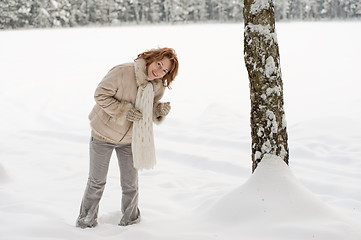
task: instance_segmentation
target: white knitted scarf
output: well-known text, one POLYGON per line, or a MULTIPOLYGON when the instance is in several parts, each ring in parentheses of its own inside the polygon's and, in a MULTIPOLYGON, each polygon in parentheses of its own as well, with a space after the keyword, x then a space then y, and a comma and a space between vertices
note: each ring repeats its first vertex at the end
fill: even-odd
POLYGON ((153 107, 154 95, 153 86, 150 82, 145 86, 139 86, 136 99, 135 106, 141 111, 143 115, 143 119, 139 121, 135 121, 133 124, 132 148, 134 167, 139 170, 146 169, 150 169, 154 167, 156 163, 155 148, 154 144, 153 127, 153 107))

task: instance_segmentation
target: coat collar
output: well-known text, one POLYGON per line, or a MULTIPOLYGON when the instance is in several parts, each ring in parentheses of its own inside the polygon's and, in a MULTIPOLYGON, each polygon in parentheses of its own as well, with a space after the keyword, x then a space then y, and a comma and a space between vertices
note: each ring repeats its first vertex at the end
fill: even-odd
MULTIPOLYGON (((146 61, 143 59, 139 59, 135 61, 134 66, 135 71, 136 81, 138 87, 140 86, 145 87, 149 81, 147 80, 146 61)), ((151 82, 155 88, 158 87, 162 86, 162 79, 160 78, 152 81, 151 82)))
POLYGON ((148 83, 146 71, 146 61, 143 59, 139 59, 135 61, 134 66, 135 71, 136 81, 138 87, 140 86, 144 86, 148 83))

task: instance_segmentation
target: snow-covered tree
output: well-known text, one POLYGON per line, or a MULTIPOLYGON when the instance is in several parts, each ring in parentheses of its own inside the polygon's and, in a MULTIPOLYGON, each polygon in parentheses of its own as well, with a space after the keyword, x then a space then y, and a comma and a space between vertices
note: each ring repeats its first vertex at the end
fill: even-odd
POLYGON ((289 18, 290 5, 290 1, 288 0, 276 0, 275 3, 275 15, 276 19, 280 20, 284 20, 289 18))
POLYGON ((18 5, 16 1, 14 0, 4 0, 0 1, 0 29, 13 28, 17 28, 18 20, 18 15, 17 11, 18 9, 18 5))
POLYGON ((73 26, 78 25, 85 25, 88 23, 87 12, 87 1, 81 0, 74 0, 72 1, 71 12, 71 21, 73 26))
POLYGON ((244 0, 244 58, 248 73, 250 85, 251 109, 251 127, 253 172, 265 154, 270 154, 277 155, 287 163, 289 158, 288 141, 284 109, 283 88, 281 73, 279 50, 275 28, 274 5, 273 0, 244 0))
POLYGON ((25 27, 34 26, 34 17, 32 16, 36 16, 38 15, 34 14, 34 4, 33 2, 26 2, 22 4, 21 2, 17 0, 16 3, 16 8, 15 12, 16 16, 16 21, 17 22, 13 23, 13 28, 20 28, 25 27))
MULTIPOLYGON (((174 1, 173 5, 173 9, 172 13, 173 15, 172 17, 174 22, 188 22, 189 20, 189 13, 187 10, 189 6, 189 1, 185 0, 180 0, 178 1, 174 1)), ((191 8, 191 11, 193 11, 193 8, 191 8)))
POLYGON ((151 8, 151 22, 153 23, 157 23, 161 22, 163 13, 163 8, 161 2, 161 0, 152 0, 152 3, 150 4, 151 8))
POLYGON ((237 22, 243 20, 243 9, 244 1, 242 0, 233 0, 232 3, 232 5, 229 12, 229 16, 232 21, 236 21, 237 22))

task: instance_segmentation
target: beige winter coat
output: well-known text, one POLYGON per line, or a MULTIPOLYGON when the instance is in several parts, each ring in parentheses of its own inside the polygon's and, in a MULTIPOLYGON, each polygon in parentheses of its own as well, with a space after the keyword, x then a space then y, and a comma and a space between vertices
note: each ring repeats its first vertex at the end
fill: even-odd
MULTIPOLYGON (((146 62, 142 59, 140 59, 135 62, 123 64, 116 66, 110 70, 100 83, 96 89, 94 96, 96 103, 89 115, 89 118, 92 129, 92 136, 96 139, 113 143, 120 144, 131 143, 132 135, 132 123, 126 120, 127 111, 134 106, 138 87, 146 85, 148 82, 146 72, 146 62)), ((152 81, 154 92, 154 109, 163 95, 165 90, 161 79, 156 79, 152 81)), ((155 123, 159 123, 163 121, 165 117, 156 116, 153 113, 153 120, 155 123)))

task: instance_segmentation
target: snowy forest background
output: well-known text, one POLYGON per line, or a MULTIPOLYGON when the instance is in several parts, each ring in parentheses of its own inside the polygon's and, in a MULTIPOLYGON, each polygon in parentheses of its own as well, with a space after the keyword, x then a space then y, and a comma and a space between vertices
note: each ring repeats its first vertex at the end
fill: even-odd
MULTIPOLYGON (((213 22, 238 22, 243 21, 243 0, 24 0, 0 0, 0 29, 35 28, 64 27, 70 27, 92 25, 147 24, 162 23, 182 23, 213 22)), ((360 0, 275 0, 275 8, 276 20, 321 20, 344 19, 361 19, 361 5, 360 0)))

